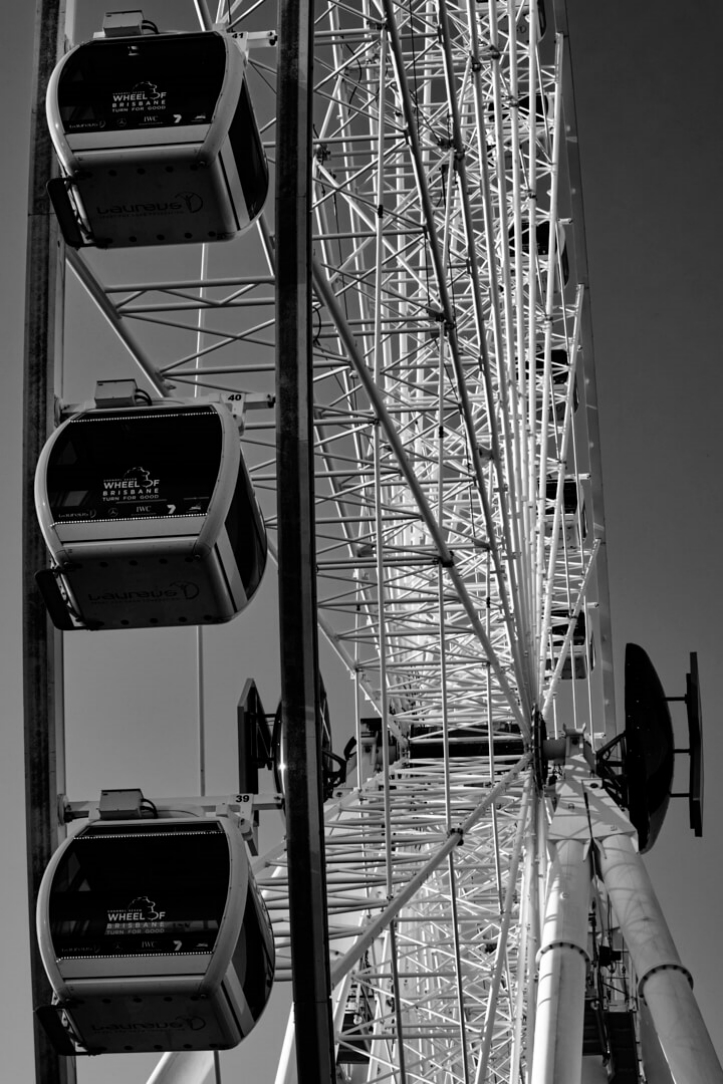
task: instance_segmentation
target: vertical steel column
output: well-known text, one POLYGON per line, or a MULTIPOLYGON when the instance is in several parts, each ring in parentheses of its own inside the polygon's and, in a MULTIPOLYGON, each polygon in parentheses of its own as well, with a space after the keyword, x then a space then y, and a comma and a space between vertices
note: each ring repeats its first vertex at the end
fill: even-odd
POLYGON ((292 978, 298 1076, 300 1084, 333 1084, 335 1075, 328 950, 320 735, 317 704, 318 658, 315 568, 313 451, 314 447, 311 315, 311 159, 313 8, 311 0, 280 0, 279 23, 276 200, 277 344, 277 443, 279 592, 282 710, 287 736, 288 766, 286 800, 292 978))
POLYGON ((642 859, 629 836, 618 835, 597 841, 601 871, 615 915, 632 958, 638 980, 638 991, 646 1003, 673 1079, 677 1083, 722 1084, 723 1072, 693 993, 691 976, 681 962, 642 859))
MULTIPOLYGON (((51 176, 54 158, 45 120, 45 96, 48 80, 57 60, 64 30, 64 0, 38 0, 36 11, 33 75, 25 327, 23 474, 23 659, 26 802, 31 975, 33 1007, 49 1003, 52 993, 39 956, 35 934, 35 908, 38 888, 45 868, 59 841, 58 793, 64 790, 64 765, 62 699, 62 639, 50 624, 34 580, 34 573, 47 564, 47 554, 34 509, 34 476, 37 459, 53 424, 53 396, 56 353, 61 347, 64 253, 45 187, 51 176)), ((36 1020, 33 1034, 37 1084, 71 1084, 75 1079, 75 1060, 57 1055, 36 1020)))
POLYGON ((582 1072, 582 1060, 586 971, 588 962, 587 934, 591 881, 586 842, 576 839, 561 839, 554 846, 547 897, 540 961, 531 1080, 532 1084, 579 1084, 582 1072))
POLYGON ((176 1051, 163 1054, 146 1084, 206 1084, 210 1082, 214 1067, 214 1055, 218 1052, 204 1051, 176 1051))

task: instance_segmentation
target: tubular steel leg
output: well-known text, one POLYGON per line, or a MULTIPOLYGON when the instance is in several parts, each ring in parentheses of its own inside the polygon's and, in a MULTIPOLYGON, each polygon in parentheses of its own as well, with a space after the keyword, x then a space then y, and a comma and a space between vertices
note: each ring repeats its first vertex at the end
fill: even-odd
POLYGON ((587 932, 590 891, 590 872, 585 853, 586 844, 577 840, 564 840, 557 844, 550 869, 540 966, 531 1084, 578 1084, 581 1079, 585 988, 587 957, 587 932))
POLYGON ((315 571, 313 457, 310 209, 311 193, 311 92, 313 36, 313 6, 310 0, 281 0, 279 22, 276 224, 277 305, 277 444, 279 590, 281 644, 282 712, 287 735, 288 766, 286 808, 292 971, 298 1078, 300 1084, 332 1084, 335 1078, 326 896, 323 810, 321 780, 321 743, 317 706, 318 655, 315 571))
POLYGON ((639 991, 647 1004, 674 1081, 683 1084, 694 1081, 698 1084, 723 1084, 723 1072, 692 991, 692 980, 681 962, 642 860, 628 836, 607 837, 598 844, 602 874, 620 928, 631 954, 639 982, 639 991))
POLYGON ((151 1076, 147 1079, 147 1084, 211 1084, 214 1068, 214 1053, 210 1051, 186 1051, 182 1052, 170 1052, 163 1055, 151 1076))

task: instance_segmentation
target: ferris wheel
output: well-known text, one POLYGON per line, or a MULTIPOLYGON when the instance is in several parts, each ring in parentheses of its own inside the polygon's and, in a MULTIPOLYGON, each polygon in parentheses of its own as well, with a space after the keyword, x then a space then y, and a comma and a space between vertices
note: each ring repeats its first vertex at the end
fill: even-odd
MULTIPOLYGON (((181 33, 139 13, 115 13, 51 69, 48 110, 59 164, 51 189, 60 234, 35 238, 49 272, 35 305, 45 316, 44 344, 59 340, 68 309, 63 287, 102 317, 122 360, 115 378, 76 396, 83 379, 67 349, 43 350, 53 372, 34 369, 33 413, 65 424, 30 438, 28 458, 39 462, 37 561, 43 595, 29 602, 35 702, 47 706, 34 725, 58 734, 44 761, 47 778, 62 764, 62 727, 48 708, 50 677, 61 680, 60 636, 114 637, 111 626, 217 625, 244 613, 267 564, 278 563, 282 587, 282 666, 301 674, 271 729, 255 690, 244 699, 247 770, 235 802, 197 805, 222 837, 230 815, 243 830, 259 898, 253 927, 274 929, 276 982, 293 981, 295 1012, 276 1054, 276 1080, 467 1084, 593 1080, 640 1081, 658 1057, 706 1082, 723 1078, 636 849, 653 843, 668 800, 670 760, 657 768, 664 793, 652 795, 646 742, 667 739, 665 698, 645 652, 630 646, 627 740, 616 721, 597 416, 570 54, 564 3, 328 0, 314 10, 311 92, 288 80, 276 5, 262 1, 190 11, 181 33), (307 761, 302 748, 324 713, 309 614, 354 684, 356 709, 342 756, 334 717, 307 761), (290 840, 263 852, 255 830, 265 803, 254 772, 272 763, 290 840), (309 210, 310 247, 292 250, 288 212, 289 200, 309 210), (173 488, 156 481, 145 462, 162 443, 173 488), (325 799, 319 822, 302 779, 307 769, 325 799), (289 133, 303 121, 311 138, 307 160, 289 133), (684 1004, 684 1030, 696 1049, 674 1031, 675 1005, 684 1004), (292 710, 305 689, 306 732, 292 710), (160 586, 158 563, 171 564, 175 578, 160 586), (296 591, 307 598, 301 618, 288 599, 296 591), (46 605, 58 632, 46 631, 46 605)), ((229 1038, 170 1047, 135 1039, 93 1048, 72 1000, 56 974, 50 1031, 72 1045, 38 1054, 48 1080, 72 1080, 71 1053, 166 1049, 154 1081, 211 1080, 229 1038)), ((37 853, 37 882, 65 830, 49 811, 37 853)), ((102 821, 148 813, 147 798, 96 803, 102 821)), ((686 697, 694 734, 701 720, 694 660, 686 697)), ((86 794, 65 805, 68 822, 88 812, 86 794)), ((188 828, 151 803, 165 833, 188 828)), ((93 961, 123 955, 103 942, 93 961)))

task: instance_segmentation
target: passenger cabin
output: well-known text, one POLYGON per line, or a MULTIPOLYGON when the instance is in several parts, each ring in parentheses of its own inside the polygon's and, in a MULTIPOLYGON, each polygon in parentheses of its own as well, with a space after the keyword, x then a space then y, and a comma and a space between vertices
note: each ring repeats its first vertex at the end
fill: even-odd
MULTIPOLYGON (((557 292, 564 289, 570 279, 570 268, 566 242, 564 225, 558 224, 557 229, 555 251, 556 256, 554 273, 555 277, 554 287, 557 292)), ((534 228, 534 245, 538 260, 538 273, 546 273, 548 269, 550 250, 550 221, 544 218, 537 222, 534 228)), ((526 255, 530 252, 530 222, 523 221, 520 233, 520 244, 521 252, 526 255)), ((508 230, 509 249, 514 252, 516 236, 514 224, 508 230)))
MULTIPOLYGON (((522 3, 517 0, 511 7, 514 24, 515 35, 520 43, 528 43, 530 38, 530 27, 531 9, 535 8, 537 17, 535 32, 535 39, 538 43, 544 38, 547 28, 547 18, 544 0, 537 0, 536 4, 522 3)), ((497 26, 501 35, 509 35, 508 9, 507 4, 497 4, 497 26)), ((484 19, 489 18, 490 6, 489 0, 477 0, 476 9, 479 16, 484 19)))
MULTIPOLYGON (((347 766, 355 744, 354 740, 348 741, 342 757, 332 752, 332 736, 328 700, 323 680, 320 676, 318 719, 321 735, 321 773, 323 800, 332 798, 336 790, 346 782, 347 766)), ((274 719, 272 735, 272 761, 275 785, 278 793, 285 797, 288 765, 288 731, 280 700, 274 719)))
POLYGON ((245 608, 257 590, 265 567, 267 546, 263 521, 240 449, 238 429, 229 409, 221 403, 163 403, 148 406, 82 410, 59 427, 47 442, 37 465, 35 488, 37 515, 51 558, 51 567, 37 574, 38 582, 55 625, 66 630, 78 627, 97 629, 211 624, 228 621, 245 608))
POLYGON ((374 1006, 371 994, 359 983, 353 982, 345 1005, 340 1040, 338 1045, 336 1062, 338 1066, 346 1066, 347 1074, 352 1073, 352 1079, 356 1079, 351 1067, 368 1066, 370 1060, 371 1040, 374 1024, 374 1006))
POLYGON ((644 649, 633 643, 627 643, 625 655, 625 748, 624 772, 626 777, 628 806, 631 822, 636 827, 641 854, 651 849, 659 833, 668 810, 674 777, 675 749, 674 731, 667 698, 656 670, 644 649))
POLYGON ((628 809, 630 819, 637 832, 640 853, 644 853, 652 848, 661 830, 672 797, 688 797, 690 827, 699 838, 703 832, 703 765, 702 722, 697 652, 690 653, 690 671, 686 676, 686 694, 682 697, 667 697, 651 659, 640 645, 628 642, 625 653, 625 729, 596 752, 596 771, 607 791, 619 805, 628 809), (686 705, 689 744, 687 749, 677 748, 669 704, 673 700, 683 700, 686 705), (671 792, 675 776, 675 756, 686 752, 690 758, 688 792, 671 792))
MULTIPOLYGON (((550 369, 551 377, 550 404, 551 411, 557 426, 561 426, 564 421, 567 407, 568 389, 570 379, 570 369, 567 349, 561 348, 552 348, 550 356, 551 365, 550 369)), ((542 421, 542 396, 543 392, 542 381, 545 357, 544 350, 537 350, 536 355, 536 363, 535 367, 538 384, 537 388, 538 400, 537 416, 538 420, 542 421)), ((571 397, 571 409, 573 414, 577 411, 579 404, 577 378, 574 376, 571 397)), ((529 362, 526 360, 525 369, 529 374, 529 362)))
POLYGON ((268 168, 248 89, 245 37, 217 31, 190 33, 158 33, 135 11, 107 17, 103 36, 76 46, 63 57, 50 78, 46 100, 48 125, 62 173, 48 188, 66 242, 71 246, 126 247, 228 240, 247 228, 261 213, 269 186, 268 168))
MULTIPOLYGON (((563 479, 561 496, 560 527, 562 534, 560 544, 564 543, 566 550, 575 550, 581 547, 587 535, 587 520, 583 488, 575 477, 568 477, 563 479)), ((558 477, 549 477, 546 486, 547 512, 545 522, 545 532, 548 537, 552 537, 558 491, 558 477)))
POLYGON ((477 757, 512 758, 517 761, 524 753, 524 742, 517 725, 509 723, 497 723, 490 744, 488 728, 483 724, 449 728, 446 738, 439 726, 427 726, 420 724, 412 724, 408 741, 408 755, 411 760, 431 758, 439 760, 443 760, 446 746, 450 758, 468 758, 477 757))
MULTIPOLYGON (((582 609, 575 620, 569 648, 563 663, 560 675, 563 680, 584 679, 594 669, 596 661, 595 642, 592 633, 587 630, 585 613, 582 609)), ((550 639, 552 656, 547 663, 549 669, 553 668, 562 649, 568 632, 571 616, 567 610, 553 609, 551 615, 550 639)))
POLYGON ((274 973, 274 942, 269 917, 251 872, 239 823, 225 816, 187 816, 119 821, 95 821, 64 841, 55 853, 42 879, 37 906, 37 933, 42 962, 55 995, 54 1004, 41 1009, 40 1018, 59 1052, 89 1054, 224 1049, 237 1045, 254 1028, 270 996, 274 973))
MULTIPOLYGON (((487 103, 487 119, 488 143, 500 149, 504 170, 509 174, 513 169, 513 155, 526 154, 528 141, 533 137, 540 149, 548 153, 551 149, 555 117, 555 94, 539 93, 535 97, 533 110, 531 110, 530 95, 524 94, 516 99, 511 96, 503 96, 496 109, 493 100, 487 103)), ((516 27, 524 32, 529 29, 529 20, 517 20, 516 27)))

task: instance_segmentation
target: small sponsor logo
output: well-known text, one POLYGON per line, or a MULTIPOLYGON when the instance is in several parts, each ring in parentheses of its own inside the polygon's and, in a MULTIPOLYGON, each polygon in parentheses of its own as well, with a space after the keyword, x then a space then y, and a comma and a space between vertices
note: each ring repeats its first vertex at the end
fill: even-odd
POLYGON ((162 919, 165 915, 165 911, 157 911, 155 903, 148 896, 141 896, 131 901, 127 908, 107 912, 109 922, 152 922, 162 919))
POLYGON ((166 91, 159 91, 156 84, 148 82, 139 82, 129 91, 112 92, 112 107, 114 112, 131 110, 143 112, 148 109, 158 110, 165 107, 166 97, 166 91))
POLYGON ((153 498, 157 498, 159 494, 160 479, 152 477, 149 471, 141 465, 127 469, 122 477, 110 478, 103 479, 103 500, 107 502, 147 500, 153 498))
POLYGON ((97 515, 97 510, 93 509, 86 509, 88 510, 72 511, 63 510, 59 513, 58 518, 64 520, 87 520, 95 518, 97 515))
POLYGON ((92 1024, 92 1030, 97 1033, 134 1033, 152 1031, 182 1030, 199 1031, 206 1027, 206 1022, 199 1016, 184 1017, 179 1015, 171 1019, 163 1020, 152 1020, 123 1023, 117 1022, 111 1022, 103 1024, 92 1024))
POLYGON ((195 584, 185 581, 175 581, 170 585, 176 588, 182 595, 184 599, 189 601, 195 599, 199 593, 199 587, 195 584))
POLYGON ((102 216, 147 215, 182 212, 184 208, 182 204, 178 202, 168 203, 150 202, 148 203, 124 204, 116 204, 106 207, 96 206, 97 213, 102 216))
POLYGON ((117 217, 124 216, 167 215, 186 213, 197 213, 203 206, 203 199, 198 193, 190 192, 180 192, 168 201, 146 202, 115 204, 107 206, 96 205, 96 213, 101 216, 117 217))
POLYGON ((197 193, 191 192, 181 192, 176 194, 175 199, 183 202, 187 211, 191 213, 197 213, 203 206, 203 200, 197 193))
POLYGON ((89 593, 87 597, 90 602, 97 603, 125 603, 137 601, 148 602, 175 601, 189 601, 194 599, 201 593, 198 585, 190 582, 176 581, 164 588, 110 592, 99 594, 89 593))

